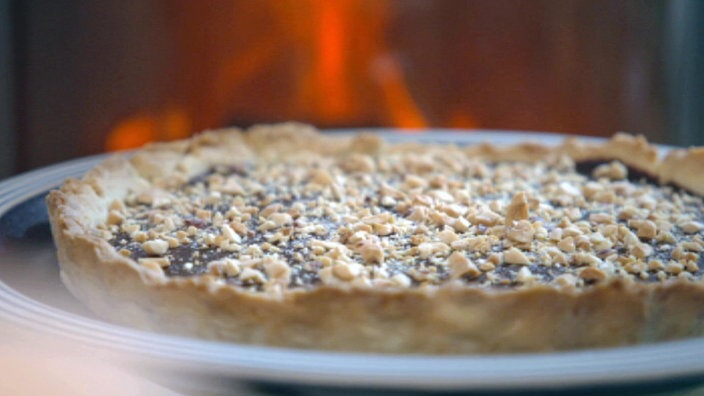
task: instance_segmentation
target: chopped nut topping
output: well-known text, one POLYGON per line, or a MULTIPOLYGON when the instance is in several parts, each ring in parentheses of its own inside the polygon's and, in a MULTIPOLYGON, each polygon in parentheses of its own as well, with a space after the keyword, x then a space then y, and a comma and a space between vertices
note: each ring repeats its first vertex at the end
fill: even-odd
POLYGON ((218 165, 188 180, 176 178, 165 187, 143 186, 122 199, 112 201, 94 235, 109 241, 120 255, 136 260, 144 267, 171 277, 206 275, 251 292, 279 293, 287 289, 311 288, 320 285, 348 287, 427 287, 450 283, 482 288, 528 287, 536 283, 580 289, 616 278, 637 282, 658 282, 674 278, 701 281, 704 270, 700 256, 704 250, 704 204, 701 198, 669 187, 650 184, 616 161, 595 166, 590 174, 577 173, 578 164, 566 158, 532 162, 502 161, 491 163, 465 156, 463 150, 430 146, 410 150, 393 148, 376 152, 347 152, 339 154, 311 154, 233 161, 232 165, 218 165))

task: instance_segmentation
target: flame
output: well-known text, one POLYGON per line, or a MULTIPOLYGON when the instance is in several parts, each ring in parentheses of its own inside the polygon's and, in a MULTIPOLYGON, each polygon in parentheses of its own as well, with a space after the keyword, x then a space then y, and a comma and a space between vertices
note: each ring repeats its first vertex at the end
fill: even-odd
MULTIPOLYGON (((178 88, 179 96, 169 100, 180 101, 178 106, 137 111, 117 123, 110 132, 106 145, 109 151, 133 148, 153 140, 168 140, 186 137, 193 128, 207 128, 226 125, 233 120, 303 120, 327 127, 356 125, 407 128, 425 128, 431 124, 422 103, 418 101, 397 48, 393 48, 388 37, 401 2, 386 0, 265 0, 231 6, 232 13, 210 19, 213 24, 205 35, 200 25, 173 31, 184 55, 196 51, 203 56, 191 57, 181 63, 185 77, 178 88), (268 18, 266 24, 242 23, 255 8, 268 18), (207 46, 200 42, 209 39, 207 46)), ((437 126, 477 127, 477 120, 467 111, 449 109, 445 120, 436 114, 431 118, 437 126)), ((177 2, 174 6, 179 8, 185 16, 203 10, 191 2, 177 2)))
POLYGON ((316 38, 317 43, 316 60, 312 73, 316 78, 316 84, 319 88, 320 97, 328 99, 320 101, 321 116, 330 119, 336 119, 349 113, 349 91, 345 79, 345 43, 348 30, 346 24, 343 3, 325 1, 320 4, 320 21, 316 38))
POLYGON ((116 151, 136 148, 153 141, 162 140, 172 140, 184 138, 190 134, 191 124, 186 112, 180 108, 171 108, 159 113, 141 112, 128 117, 117 124, 108 135, 105 146, 107 151, 116 151))
POLYGON ((377 60, 374 75, 380 86, 384 102, 388 111, 387 116, 392 125, 401 128, 421 128, 429 126, 420 109, 414 101, 403 78, 403 72, 395 59, 390 57, 383 57, 377 60))
POLYGON ((285 31, 290 31, 291 47, 299 49, 305 56, 302 62, 302 75, 294 97, 296 102, 295 113, 330 124, 344 122, 359 115, 360 107, 359 100, 350 81, 356 79, 356 70, 352 65, 359 54, 349 49, 356 39, 351 34, 354 29, 352 17, 358 11, 359 1, 351 0, 328 1, 324 0, 308 0, 306 1, 284 1, 276 4, 282 8, 280 15, 284 16, 280 21, 285 31))
POLYGON ((291 40, 290 47, 307 54, 296 96, 294 118, 301 116, 327 124, 348 124, 373 120, 377 123, 396 127, 411 128, 425 127, 429 124, 408 88, 403 69, 395 57, 390 55, 391 49, 386 40, 386 34, 393 15, 392 3, 388 1, 348 0, 330 1, 326 0, 276 1, 272 5, 281 17, 280 22, 291 40))

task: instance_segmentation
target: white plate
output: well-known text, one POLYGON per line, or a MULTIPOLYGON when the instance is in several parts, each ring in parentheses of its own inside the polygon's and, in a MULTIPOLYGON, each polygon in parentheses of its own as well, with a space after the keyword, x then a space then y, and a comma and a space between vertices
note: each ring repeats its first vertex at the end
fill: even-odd
MULTIPOLYGON (((64 163, 17 176, 0 183, 0 231, 8 232, 8 222, 17 230, 17 221, 36 226, 23 235, 0 239, 0 318, 91 344, 125 351, 154 360, 179 364, 180 379, 186 382, 207 374, 212 387, 228 387, 228 381, 237 380, 283 384, 317 390, 400 389, 423 391, 510 391, 623 388, 658 389, 664 387, 690 385, 704 380, 704 338, 622 348, 556 353, 480 356, 406 356, 324 352, 240 345, 156 334, 110 324, 96 319, 75 302, 60 283, 52 244, 46 233, 47 228, 42 196, 65 178, 79 176, 105 157, 97 156, 64 163)), ((388 140, 413 140, 470 144, 486 140, 500 144, 529 139, 550 145, 561 140, 561 135, 478 131, 467 133, 440 131, 430 134, 396 134, 391 131, 383 131, 388 140)))

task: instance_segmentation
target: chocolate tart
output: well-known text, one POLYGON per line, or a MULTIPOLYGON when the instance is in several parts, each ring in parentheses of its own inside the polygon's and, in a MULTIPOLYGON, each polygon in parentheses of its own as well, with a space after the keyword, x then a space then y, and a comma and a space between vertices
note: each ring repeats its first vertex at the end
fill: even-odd
POLYGON ((68 180, 47 199, 63 282, 74 295, 104 319, 144 329, 231 342, 329 350, 399 353, 457 354, 546 351, 619 346, 698 336, 704 332, 703 236, 704 152, 700 149, 675 149, 663 157, 641 137, 619 134, 606 142, 590 144, 572 138, 555 147, 523 142, 512 146, 477 145, 463 146, 411 143, 391 144, 372 134, 348 136, 325 135, 306 125, 291 123, 202 133, 188 140, 150 145, 129 156, 115 155, 79 179, 68 180))

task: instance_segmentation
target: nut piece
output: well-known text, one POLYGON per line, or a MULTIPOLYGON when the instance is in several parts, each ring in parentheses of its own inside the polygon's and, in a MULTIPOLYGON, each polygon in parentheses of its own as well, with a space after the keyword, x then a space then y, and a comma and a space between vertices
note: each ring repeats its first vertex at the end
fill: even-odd
POLYGON ((680 263, 675 261, 670 261, 665 268, 666 272, 673 274, 678 274, 684 270, 684 266, 680 263))
POLYGON ((550 259, 550 264, 567 264, 568 260, 567 256, 556 247, 548 247, 544 249, 550 259))
POLYGON ((567 273, 565 273, 555 278, 553 282, 558 286, 562 288, 572 288, 576 285, 577 281, 577 279, 574 275, 567 273))
POLYGON ((448 263, 450 267, 451 278, 456 279, 466 275, 472 278, 478 277, 482 272, 477 268, 475 264, 464 255, 458 252, 454 252, 448 259, 448 263))
POLYGON ((394 227, 390 224, 373 224, 373 229, 376 234, 380 236, 387 236, 393 234, 394 230, 394 227))
POLYGON ((240 280, 246 283, 262 284, 266 282, 266 279, 264 275, 261 271, 251 268, 245 268, 241 273, 239 277, 240 280))
POLYGON ((288 283, 290 279, 291 271, 290 267, 284 262, 279 260, 274 260, 264 264, 264 269, 269 279, 272 279, 286 283, 288 283))
POLYGON ((364 269, 362 265, 355 263, 347 263, 341 262, 332 267, 332 272, 334 276, 343 281, 351 281, 360 275, 364 269))
POLYGON ((470 220, 474 223, 487 226, 492 226, 496 224, 500 219, 500 215, 488 209, 484 209, 470 218, 470 220))
POLYGON ((589 221, 594 223, 597 224, 613 224, 614 222, 613 218, 610 214, 606 213, 593 213, 589 215, 589 221))
POLYGON ((574 265, 585 266, 599 266, 602 262, 600 259, 592 254, 583 252, 579 252, 573 255, 574 265))
POLYGON ((530 267, 525 266, 521 267, 517 273, 516 278, 517 281, 524 284, 531 283, 536 280, 536 277, 529 268, 530 267))
POLYGON ((632 220, 628 222, 629 226, 637 229, 637 236, 642 239, 654 239, 657 235, 657 227, 655 223, 649 220, 632 220))
POLYGON ((645 258, 653 254, 653 250, 652 246, 649 245, 644 243, 640 243, 635 245, 631 248, 631 253, 635 256, 639 258, 645 258))
POLYGON ((689 251, 696 252, 700 252, 704 249, 701 244, 693 241, 687 241, 689 242, 684 242, 680 245, 684 250, 689 251))
POLYGON ((534 235, 534 231, 532 226, 530 222, 526 220, 520 220, 512 225, 508 225, 506 229, 506 234, 507 238, 513 241, 520 243, 528 243, 532 242, 534 235))
POLYGON ((416 175, 410 174, 405 177, 404 181, 404 185, 407 189, 411 189, 420 188, 427 186, 427 184, 426 180, 416 175))
POLYGON ((563 239, 557 244, 557 245, 559 249, 563 251, 563 252, 570 253, 575 252, 576 248, 573 237, 567 237, 563 239))
POLYGON ((327 171, 323 169, 315 169, 310 173, 311 177, 310 182, 317 185, 324 186, 329 186, 334 183, 334 179, 332 175, 327 171))
POLYGON ((408 219, 411 220, 418 222, 423 222, 427 220, 429 216, 429 212, 427 207, 421 206, 414 206, 411 210, 408 219))
POLYGON ((451 248, 459 250, 465 250, 484 253, 488 252, 491 248, 491 244, 488 236, 476 236, 467 238, 459 239, 451 243, 451 248))
POLYGON ((699 232, 703 227, 704 229, 704 224, 695 221, 691 221, 681 225, 681 229, 686 233, 691 234, 699 232))
POLYGON ((273 214, 282 210, 283 209, 283 205, 279 203, 275 203, 267 206, 260 211, 259 215, 263 217, 267 218, 273 214))
POLYGON ((240 269, 239 262, 233 259, 225 258, 226 259, 212 261, 207 264, 207 268, 209 273, 213 275, 219 276, 223 275, 228 276, 236 276, 240 273, 240 269))
POLYGON ((170 260, 166 257, 159 257, 157 258, 139 258, 138 263, 144 267, 148 268, 153 270, 158 268, 160 272, 164 273, 161 269, 170 265, 170 260))
POLYGON ((444 243, 440 242, 423 242, 418 247, 419 256, 423 259, 427 258, 434 255, 439 255, 443 256, 447 255, 450 251, 450 246, 444 243))
POLYGON ((364 241, 358 250, 358 251, 365 263, 372 264, 376 264, 383 263, 384 259, 384 251, 381 245, 372 241, 364 241))
POLYGON ((344 159, 341 167, 348 172, 360 172, 371 173, 376 170, 376 166, 373 159, 369 156, 363 154, 355 153, 344 159))
POLYGON ((169 245, 167 241, 159 239, 147 241, 142 244, 142 247, 147 254, 160 256, 165 254, 168 251, 169 245))
POLYGON ((124 215, 120 212, 116 210, 110 210, 108 214, 107 221, 106 221, 108 225, 119 225, 123 223, 125 219, 124 215))
POLYGON ((396 286, 406 288, 410 287, 412 284, 411 278, 402 273, 397 273, 390 278, 390 281, 396 286))
POLYGON ((439 238, 439 239, 446 244, 450 245, 454 242, 458 240, 458 238, 459 238, 455 232, 450 229, 446 229, 437 234, 439 238))
POLYGON ((269 218, 271 222, 275 224, 279 227, 286 225, 291 224, 293 220, 291 215, 287 213, 273 213, 269 218))
POLYGON ((606 279, 606 274, 601 270, 595 267, 587 267, 582 269, 579 273, 579 277, 583 279, 588 283, 595 283, 603 281, 606 279))
POLYGON ((236 243, 241 243, 242 239, 241 239, 240 235, 233 230, 230 225, 226 224, 225 224, 221 226, 222 234, 230 241, 236 243))
POLYGON ((521 220, 528 219, 529 215, 529 208, 525 192, 519 192, 514 195, 511 202, 506 209, 505 224, 510 225, 513 221, 517 220, 521 220))
POLYGON ((618 161, 613 161, 607 164, 602 164, 596 167, 593 172, 593 177, 597 179, 603 177, 613 180, 621 180, 625 179, 628 175, 628 170, 623 164, 618 161))
POLYGON ((504 261, 509 264, 526 265, 530 264, 530 260, 523 252, 513 247, 504 252, 504 261))

